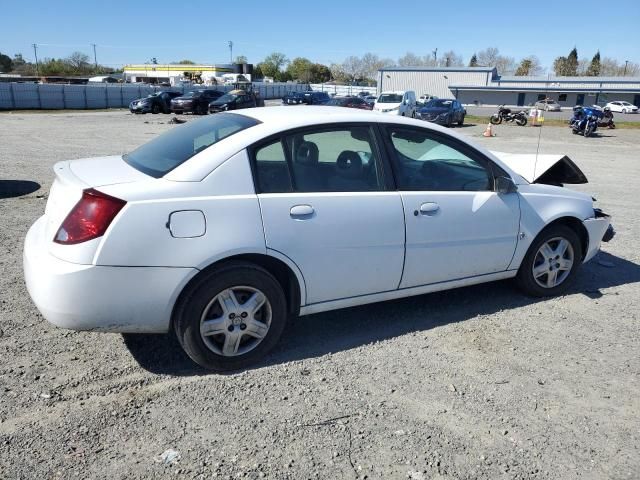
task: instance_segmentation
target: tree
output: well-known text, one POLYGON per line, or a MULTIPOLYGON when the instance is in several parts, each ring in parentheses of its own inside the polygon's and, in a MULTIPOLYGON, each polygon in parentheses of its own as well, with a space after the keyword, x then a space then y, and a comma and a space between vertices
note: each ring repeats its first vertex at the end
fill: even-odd
POLYGON ((235 62, 237 64, 247 64, 248 62, 247 57, 243 55, 240 55, 236 57, 235 62))
POLYGON ((543 69, 538 58, 534 55, 531 55, 522 59, 515 72, 515 76, 534 76, 539 75, 543 73, 543 69))
POLYGON ((351 82, 355 82, 357 80, 362 78, 363 74, 363 64, 360 58, 356 56, 349 56, 343 61, 342 66, 343 71, 348 77, 351 82))
POLYGON ((598 50, 592 59, 590 64, 586 71, 586 75, 589 76, 600 76, 601 66, 600 52, 598 50))
POLYGON ((477 67, 478 65, 478 60, 476 54, 474 53, 471 58, 469 62, 469 67, 477 67))
POLYGON ((302 57, 295 57, 289 64, 286 71, 290 75, 292 79, 301 81, 307 83, 311 82, 312 72, 312 62, 306 58, 302 57))
POLYGON ((578 62, 578 56, 577 49, 578 48, 574 47, 569 54, 567 58, 566 67, 568 76, 577 76, 578 62))
POLYGON ((463 61, 461 56, 455 52, 450 50, 443 54, 438 62, 438 66, 449 67, 455 67, 463 65, 463 61))
POLYGON ((510 74, 514 72, 516 68, 515 58, 501 55, 496 47, 490 47, 486 49, 478 52, 476 57, 479 66, 492 67, 496 68, 500 74, 510 74))
POLYGON ((177 62, 172 62, 172 64, 190 65, 194 65, 197 63, 193 61, 188 59, 184 59, 177 62))
POLYGON ((314 63, 311 68, 312 75, 311 76, 311 83, 323 83, 329 81, 331 78, 331 73, 330 69, 325 64, 314 63))
POLYGON ((273 52, 264 59, 259 65, 262 72, 264 76, 271 77, 277 80, 281 80, 284 76, 281 72, 281 68, 285 66, 289 62, 285 54, 278 52, 273 52))
POLYGON ((90 57, 82 52, 76 51, 64 60, 68 63, 72 70, 74 70, 79 73, 85 71, 89 68, 90 57))
POLYGON ((345 72, 342 64, 332 63, 329 68, 331 73, 332 79, 337 82, 341 83, 345 83, 349 80, 348 76, 345 72))
POLYGON ((158 62, 156 58, 157 57, 152 57, 149 62, 152 64, 158 64, 158 62))
POLYGON ((402 67, 411 66, 422 66, 426 63, 418 56, 411 52, 407 52, 404 56, 399 58, 397 64, 402 67))
POLYGON ((11 58, 7 55, 3 54, 0 51, 0 71, 6 73, 11 71, 13 67, 13 62, 11 58))

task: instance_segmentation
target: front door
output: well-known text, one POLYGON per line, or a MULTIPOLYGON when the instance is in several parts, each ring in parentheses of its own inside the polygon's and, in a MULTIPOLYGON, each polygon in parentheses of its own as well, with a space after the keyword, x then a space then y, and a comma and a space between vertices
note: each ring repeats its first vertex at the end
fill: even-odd
POLYGON ((524 106, 525 98, 526 93, 518 93, 517 102, 517 106, 524 106))
POLYGON ((481 154, 463 143, 425 129, 387 125, 385 134, 399 190, 403 201, 406 227, 406 254, 401 289, 504 271, 508 268, 516 248, 520 213, 517 193, 499 194, 493 191, 494 173, 498 168, 481 154))
POLYGON ((584 104, 585 94, 577 94, 576 106, 577 105, 582 105, 584 104))
POLYGON ((382 171, 380 153, 370 126, 361 124, 350 126, 319 127, 291 132, 254 148, 252 154, 256 176, 256 186, 262 214, 267 248, 278 251, 287 256, 298 266, 304 278, 307 293, 306 304, 311 304, 398 289, 402 273, 405 235, 402 203, 398 192, 386 189, 382 171))

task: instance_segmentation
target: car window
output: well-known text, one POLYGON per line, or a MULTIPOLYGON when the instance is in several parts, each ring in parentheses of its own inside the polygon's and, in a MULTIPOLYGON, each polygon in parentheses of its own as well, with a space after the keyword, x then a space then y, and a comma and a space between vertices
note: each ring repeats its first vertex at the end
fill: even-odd
POLYGON ((440 136, 434 136, 430 131, 391 126, 387 126, 387 133, 393 152, 392 161, 396 175, 397 185, 400 190, 437 191, 486 191, 492 189, 492 176, 485 166, 464 153, 440 136))
POLYGON ((156 178, 163 176, 198 153, 223 139, 241 131, 256 125, 260 122, 252 118, 240 115, 227 113, 213 115, 175 127, 123 156, 125 162, 144 173, 156 178))
POLYGON ((257 191, 261 193, 283 193, 293 191, 290 173, 282 143, 280 137, 269 143, 256 149, 254 156, 254 162, 256 171, 257 191))

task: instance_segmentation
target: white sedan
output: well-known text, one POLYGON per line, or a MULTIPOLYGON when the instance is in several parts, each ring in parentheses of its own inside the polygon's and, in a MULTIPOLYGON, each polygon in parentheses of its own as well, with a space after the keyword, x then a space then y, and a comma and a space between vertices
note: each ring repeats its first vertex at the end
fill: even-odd
POLYGON ((638 113, 638 107, 626 101, 614 101, 606 104, 606 107, 609 107, 610 110, 614 112, 625 113, 638 113))
POLYGON ((275 345, 291 317, 515 277, 523 291, 536 297, 560 294, 570 286, 581 265, 596 255, 602 240, 612 236, 609 217, 594 207, 592 197, 557 185, 587 182, 581 170, 565 156, 540 156, 535 169, 532 157, 492 153, 445 129, 415 120, 332 107, 272 107, 217 114, 178 126, 125 155, 58 162, 45 213, 28 231, 24 249, 24 271, 29 294, 46 319, 63 328, 109 332, 173 332, 188 355, 200 365, 215 370, 239 369, 254 363, 275 345))

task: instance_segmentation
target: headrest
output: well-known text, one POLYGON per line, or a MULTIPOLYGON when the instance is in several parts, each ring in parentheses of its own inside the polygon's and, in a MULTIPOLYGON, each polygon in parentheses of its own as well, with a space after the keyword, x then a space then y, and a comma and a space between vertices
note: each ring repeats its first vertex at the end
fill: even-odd
POLYGON ((338 174, 343 177, 348 178, 362 178, 363 174, 363 167, 362 160, 358 154, 354 151, 342 151, 338 157, 336 165, 338 174))
POLYGON ((314 165, 318 163, 319 159, 319 151, 317 146, 314 142, 304 141, 298 147, 296 151, 295 160, 296 163, 307 165, 314 165))

